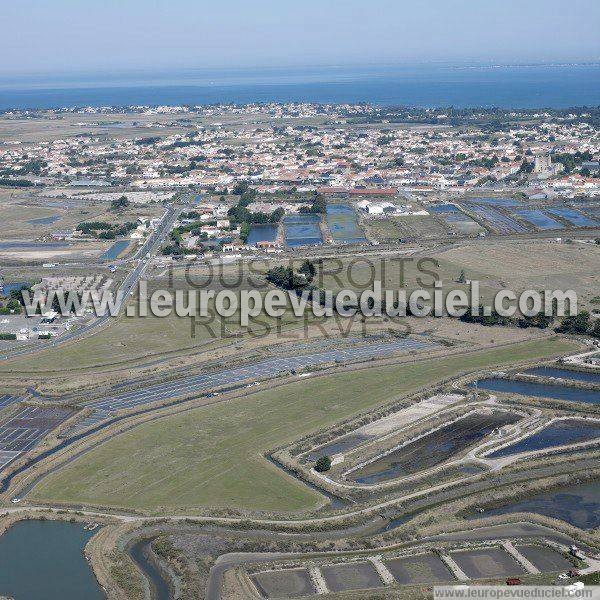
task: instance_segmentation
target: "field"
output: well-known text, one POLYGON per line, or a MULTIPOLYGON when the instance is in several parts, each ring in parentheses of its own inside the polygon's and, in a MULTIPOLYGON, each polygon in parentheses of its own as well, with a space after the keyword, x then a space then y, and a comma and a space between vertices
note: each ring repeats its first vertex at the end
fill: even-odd
MULTIPOLYGON (((191 337, 191 320, 173 315, 165 318, 150 316, 143 318, 120 316, 107 327, 88 337, 75 343, 66 344, 56 349, 45 350, 36 354, 35 366, 30 359, 17 361, 14 366, 7 362, 3 369, 19 369, 21 364, 25 372, 30 368, 36 371, 55 371, 63 369, 83 368, 123 363, 146 357, 163 354, 186 348, 195 348, 213 340, 207 327, 197 327, 195 339, 191 337)), ((220 320, 217 318, 213 326, 220 333, 220 320)))
MULTIPOLYGON (((436 278, 442 281, 445 289, 468 289, 466 285, 456 283, 463 267, 458 261, 447 260, 433 254, 426 258, 400 257, 362 257, 355 259, 324 259, 315 279, 320 287, 337 291, 344 289, 353 289, 359 291, 372 288, 374 280, 381 281, 382 289, 411 291, 418 288, 432 289, 436 278)), ((492 277, 480 268, 473 266, 464 272, 467 279, 476 279, 480 281, 482 297, 490 297, 494 289, 498 289, 497 279, 492 277)))
POLYGON ((597 277, 598 265, 600 261, 600 245, 575 243, 569 244, 546 240, 506 240, 479 244, 476 249, 471 243, 449 250, 438 255, 442 262, 464 268, 469 277, 471 270, 484 273, 488 279, 495 279, 511 289, 518 291, 528 289, 540 290, 545 289, 576 290, 581 305, 589 305, 594 296, 598 295, 597 277))
POLYGON ((43 239, 48 241, 48 236, 57 231, 72 231, 80 222, 103 221, 115 224, 135 221, 140 217, 152 218, 160 216, 164 210, 162 204, 132 205, 118 212, 111 211, 108 201, 95 199, 91 196, 83 194, 77 195, 77 189, 67 187, 58 189, 54 188, 51 192, 16 189, 0 188, 0 255, 5 261, 18 263, 49 260, 72 261, 94 260, 112 245, 112 241, 94 240, 84 240, 55 246, 39 243, 30 247, 11 248, 9 242, 25 243, 43 239))
POLYGON ((28 222, 56 216, 61 217, 60 213, 55 210, 38 206, 27 206, 19 204, 20 198, 25 195, 21 192, 6 190, 0 190, 0 239, 30 239, 39 235, 45 230, 44 226, 39 223, 35 223, 28 222))
MULTIPOLYGON (((36 354, 35 365, 28 356, 0 364, 0 371, 25 373, 42 371, 47 373, 81 369, 98 369, 104 366, 118 365, 128 367, 143 359, 164 357, 174 353, 185 352, 207 346, 211 347, 232 342, 232 335, 249 330, 240 326, 239 311, 227 319, 215 314, 212 302, 208 308, 210 316, 197 319, 195 328, 190 317, 180 317, 174 314, 164 317, 153 316, 141 317, 135 313, 128 317, 124 312, 98 331, 74 343, 68 343, 58 348, 43 350, 36 354)), ((175 279, 173 286, 169 286, 166 279, 157 278, 150 282, 148 289, 149 296, 155 289, 189 289, 182 279, 175 279)), ((262 313, 250 326, 251 333, 257 336, 275 324, 275 319, 262 313)), ((282 326, 293 324, 295 319, 291 312, 282 316, 282 326)), ((216 282, 207 289, 223 290, 223 282, 216 282)), ((233 289, 238 293, 249 286, 244 283, 233 289)))
POLYGON ((195 409, 143 425, 96 448, 43 481, 31 494, 37 500, 110 505, 157 512, 162 510, 192 513, 205 507, 225 507, 272 511, 294 511, 315 508, 322 500, 319 494, 286 476, 264 459, 262 453, 337 421, 459 372, 571 351, 573 347, 570 343, 557 339, 546 339, 468 355, 427 360, 413 364, 380 367, 311 379, 221 403, 195 409))

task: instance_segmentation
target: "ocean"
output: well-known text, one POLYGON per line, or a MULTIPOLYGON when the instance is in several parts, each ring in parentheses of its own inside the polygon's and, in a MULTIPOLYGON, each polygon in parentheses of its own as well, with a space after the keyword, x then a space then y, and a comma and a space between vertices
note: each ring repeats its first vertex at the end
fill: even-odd
POLYGON ((103 79, 90 77, 72 78, 60 81, 46 80, 28 81, 24 78, 12 80, 0 79, 0 110, 92 106, 164 105, 207 105, 219 103, 244 104, 258 102, 368 103, 379 105, 401 105, 419 107, 445 107, 560 108, 600 105, 600 64, 586 65, 560 65, 469 67, 427 66, 421 67, 339 68, 256 70, 212 72, 194 71, 153 75, 118 76, 103 79))

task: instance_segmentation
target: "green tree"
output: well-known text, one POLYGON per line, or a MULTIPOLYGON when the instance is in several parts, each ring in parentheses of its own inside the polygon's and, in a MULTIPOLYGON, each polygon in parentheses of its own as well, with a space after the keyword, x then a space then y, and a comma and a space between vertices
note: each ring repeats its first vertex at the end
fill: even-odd
POLYGON ((303 274, 308 282, 312 281, 316 272, 316 268, 312 262, 306 259, 302 264, 299 269, 298 268, 299 273, 303 274))
POLYGON ((596 319, 594 324, 591 328, 589 332, 589 334, 593 337, 597 339, 600 339, 600 319, 596 319))
POLYGON ((314 468, 318 472, 324 472, 328 471, 331 467, 331 458, 326 455, 322 455, 316 462, 314 468))
POLYGON ((249 185, 247 181, 241 181, 237 183, 236 184, 232 191, 233 196, 234 195, 238 195, 240 196, 247 192, 249 188, 249 185))
POLYGON ((556 329, 557 332, 574 334, 579 335, 585 335, 590 328, 590 314, 586 311, 581 311, 579 314, 566 317, 562 320, 561 324, 556 329))
POLYGON ((130 202, 126 196, 124 194, 117 199, 116 199, 111 202, 111 210, 120 210, 129 206, 130 202))

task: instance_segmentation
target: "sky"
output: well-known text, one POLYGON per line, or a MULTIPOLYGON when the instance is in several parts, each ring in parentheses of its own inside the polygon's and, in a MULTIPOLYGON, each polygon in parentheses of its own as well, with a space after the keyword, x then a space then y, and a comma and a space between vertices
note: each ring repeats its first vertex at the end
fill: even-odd
POLYGON ((117 72, 187 69, 242 69, 250 67, 274 67, 363 64, 480 63, 516 64, 548 62, 600 62, 600 4, 599 0, 280 0, 29 0, 25 2, 1 2, 0 80, 33 76, 67 77, 73 74, 109 74, 117 72))

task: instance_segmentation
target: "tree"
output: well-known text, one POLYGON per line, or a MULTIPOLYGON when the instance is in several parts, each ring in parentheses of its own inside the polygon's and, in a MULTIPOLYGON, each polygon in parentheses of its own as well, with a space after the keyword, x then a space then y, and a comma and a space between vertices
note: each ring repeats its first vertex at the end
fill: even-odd
POLYGON ((553 316, 547 316, 543 314, 538 314, 534 316, 524 316, 517 321, 517 325, 521 328, 528 328, 533 327, 537 328, 544 329, 548 328, 551 324, 553 320, 553 316))
POLYGON ((248 236, 250 232, 250 224, 246 222, 243 222, 240 228, 240 238, 243 243, 246 243, 247 241, 248 236))
POLYGON ((579 314, 571 316, 565 317, 556 329, 557 332, 562 333, 568 333, 578 335, 585 335, 590 327, 590 314, 586 311, 581 311, 579 314))
POLYGON ((176 244, 171 244, 162 248, 162 254, 167 256, 171 255, 176 256, 183 254, 183 250, 176 244))
POLYGON ((279 207, 272 212, 269 218, 269 221, 273 223, 278 223, 283 217, 285 213, 284 209, 280 207, 279 207))
POLYGON ((533 171, 534 167, 534 163, 532 162, 528 162, 528 161, 524 159, 519 169, 519 173, 530 173, 533 171))
POLYGON ((232 191, 233 196, 234 195, 238 195, 240 196, 247 192, 249 188, 249 185, 247 181, 241 181, 237 183, 236 184, 232 191))
POLYGON ((123 195, 116 199, 111 202, 111 210, 120 210, 129 206, 130 205, 130 201, 128 200, 126 196, 123 195))
POLYGON ((300 267, 298 271, 305 276, 307 281, 312 281, 316 272, 316 268, 312 262, 308 260, 305 260, 300 267))
POLYGON ((457 282, 462 284, 466 283, 466 275, 464 270, 461 270, 461 271, 458 277, 457 282))
POLYGON ((309 207, 301 207, 300 212, 305 213, 321 214, 326 212, 327 203, 325 199, 322 195, 317 193, 313 198, 312 205, 309 207))
POLYGON ((289 267, 279 266, 268 270, 266 274, 266 280, 283 289, 299 291, 304 289, 307 285, 306 277, 298 275, 289 267))
POLYGON ((315 471, 320 472, 324 472, 328 471, 331 467, 332 462, 330 457, 326 455, 322 455, 316 462, 314 467, 315 471))

